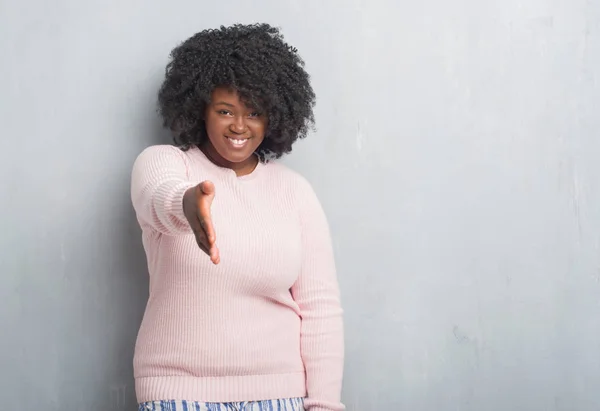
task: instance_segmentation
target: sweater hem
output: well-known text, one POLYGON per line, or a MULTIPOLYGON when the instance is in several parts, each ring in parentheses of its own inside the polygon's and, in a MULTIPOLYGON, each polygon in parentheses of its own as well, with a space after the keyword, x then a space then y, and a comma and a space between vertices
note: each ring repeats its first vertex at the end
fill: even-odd
POLYGON ((306 398, 305 372, 296 373, 239 376, 207 377, 173 376, 145 377, 136 377, 135 382, 136 395, 138 403, 163 400, 180 400, 200 402, 216 402, 214 403, 253 401, 290 398, 306 398))

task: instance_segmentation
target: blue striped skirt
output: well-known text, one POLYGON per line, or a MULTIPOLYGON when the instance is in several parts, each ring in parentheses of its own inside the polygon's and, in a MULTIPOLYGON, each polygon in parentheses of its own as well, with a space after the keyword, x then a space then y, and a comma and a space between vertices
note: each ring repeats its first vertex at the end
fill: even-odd
POLYGON ((293 398, 291 399, 282 399, 246 402, 214 403, 169 400, 165 401, 153 401, 139 404, 138 411, 304 411, 303 398, 293 398))

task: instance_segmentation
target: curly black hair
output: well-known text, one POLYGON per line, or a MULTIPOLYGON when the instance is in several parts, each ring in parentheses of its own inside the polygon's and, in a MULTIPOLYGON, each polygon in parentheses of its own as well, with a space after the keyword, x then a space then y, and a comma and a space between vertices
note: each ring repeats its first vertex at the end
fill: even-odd
POLYGON ((175 144, 183 150, 202 145, 208 139, 203 118, 206 106, 209 102, 212 90, 220 85, 234 88, 245 103, 267 115, 268 125, 264 140, 256 151, 262 161, 279 157, 291 151, 293 143, 300 138, 304 138, 314 125, 313 108, 315 104, 315 95, 310 83, 308 74, 304 69, 304 62, 298 54, 297 50, 286 43, 278 29, 267 24, 237 25, 201 31, 179 45, 170 54, 171 59, 166 68, 166 76, 158 94, 159 112, 162 117, 164 126, 172 131, 175 144))

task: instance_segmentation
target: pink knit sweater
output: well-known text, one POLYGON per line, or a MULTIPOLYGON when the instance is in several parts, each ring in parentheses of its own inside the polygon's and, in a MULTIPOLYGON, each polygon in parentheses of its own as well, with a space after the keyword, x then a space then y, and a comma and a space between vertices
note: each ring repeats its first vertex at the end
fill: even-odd
POLYGON ((328 225, 320 204, 308 182, 298 174, 276 162, 261 164, 249 175, 237 177, 234 171, 216 166, 197 148, 185 152, 167 145, 147 148, 138 157, 133 167, 131 196, 140 226, 150 274, 149 299, 136 343, 134 366, 138 402, 173 399, 209 402, 230 402, 299 397, 306 397, 305 405, 310 411, 343 410, 340 400, 343 365, 343 324, 333 254, 328 225), (217 266, 200 250, 182 211, 182 199, 185 191, 206 179, 215 183, 216 194, 211 209, 221 261, 217 266))

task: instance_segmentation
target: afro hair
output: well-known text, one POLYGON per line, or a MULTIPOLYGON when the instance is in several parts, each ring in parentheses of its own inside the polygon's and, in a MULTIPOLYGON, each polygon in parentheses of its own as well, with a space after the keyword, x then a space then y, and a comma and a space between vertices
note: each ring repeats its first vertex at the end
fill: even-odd
POLYGON ((201 31, 177 46, 171 53, 164 80, 158 95, 159 110, 164 126, 172 131, 175 144, 183 150, 196 146, 202 146, 208 139, 204 122, 204 113, 214 87, 226 86, 235 89, 245 103, 267 115, 268 125, 264 140, 255 152, 263 162, 271 158, 278 158, 291 151, 293 143, 300 138, 304 138, 314 125, 313 108, 315 104, 315 95, 304 67, 304 62, 295 49, 285 42, 279 30, 267 24, 237 25, 201 31))

